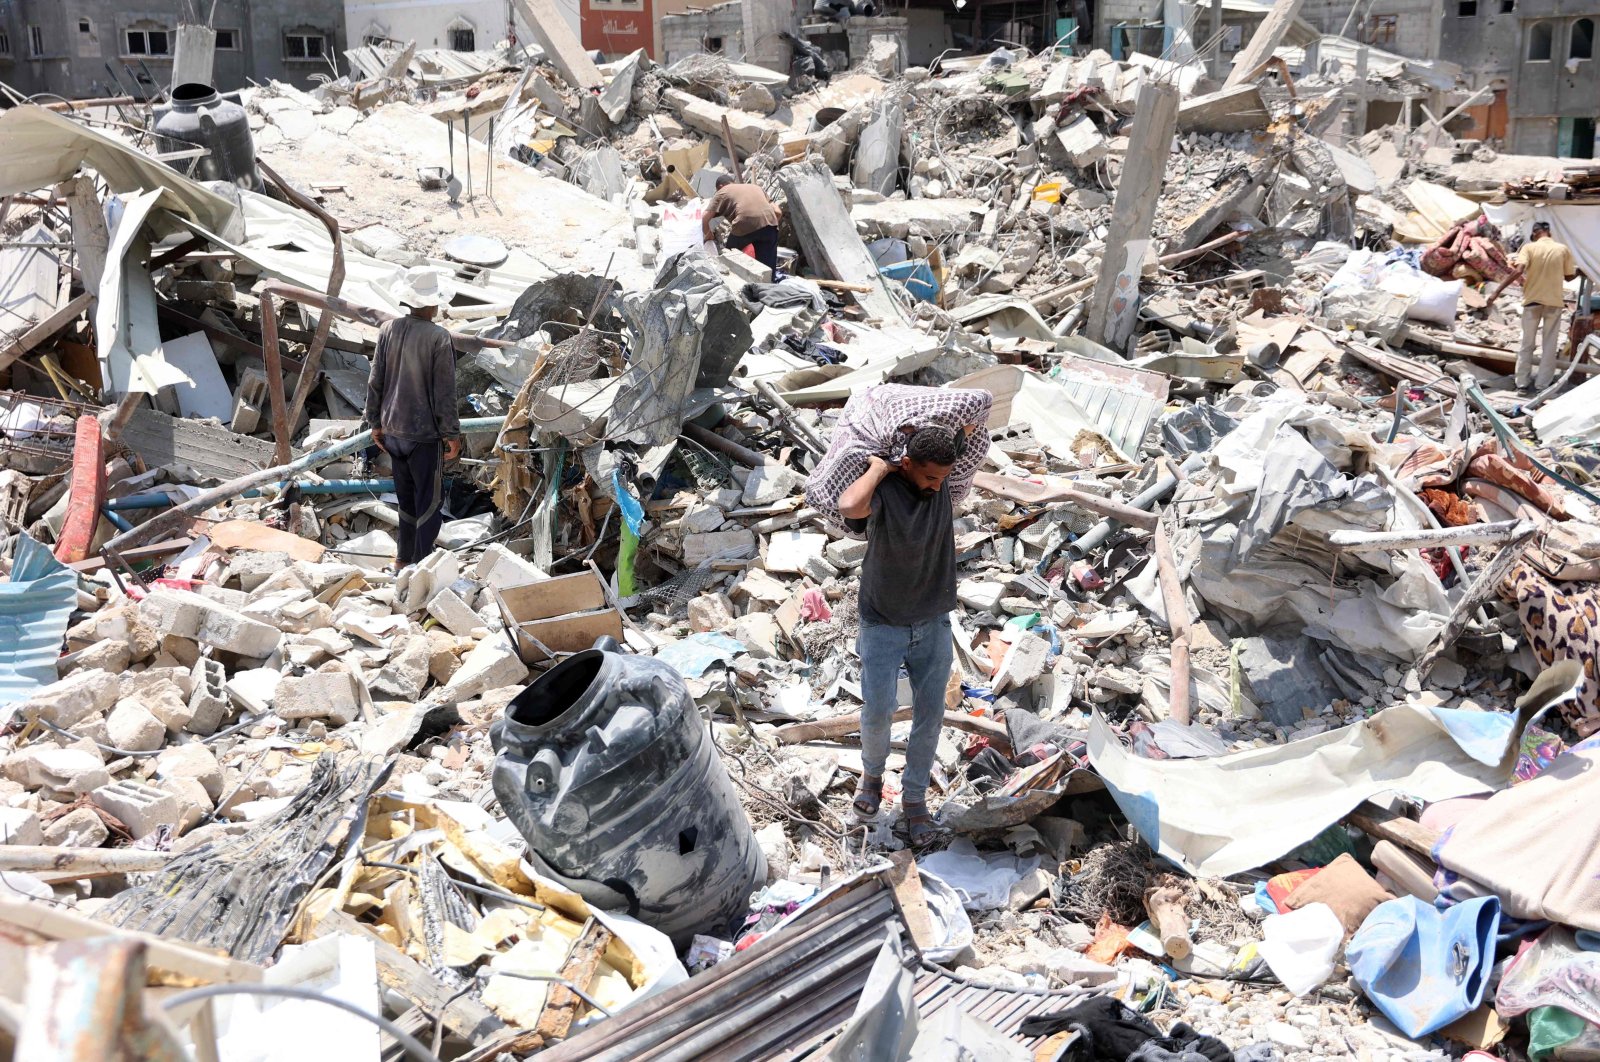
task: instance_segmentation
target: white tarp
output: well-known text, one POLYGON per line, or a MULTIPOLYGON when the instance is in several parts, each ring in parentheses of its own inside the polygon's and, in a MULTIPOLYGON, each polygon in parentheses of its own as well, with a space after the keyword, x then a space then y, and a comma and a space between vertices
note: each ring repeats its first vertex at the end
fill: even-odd
POLYGON ((238 212, 231 202, 166 165, 98 130, 37 106, 22 105, 0 113, 0 143, 6 146, 0 161, 0 195, 20 194, 44 189, 75 175, 82 165, 94 169, 115 192, 139 192, 164 188, 169 194, 166 207, 224 235, 236 236, 241 233, 238 212))
POLYGON ((1393 791, 1430 802, 1496 790, 1506 783, 1506 768, 1483 764, 1463 750, 1433 712, 1404 703, 1383 710, 1362 722, 1294 742, 1203 759, 1146 760, 1126 750, 1098 713, 1089 722, 1088 757, 1122 810, 1150 846, 1197 877, 1227 876, 1267 864, 1317 835, 1365 800, 1393 791))
POLYGON ((1508 236, 1514 230, 1526 236, 1530 233, 1532 223, 1538 219, 1551 223, 1552 237, 1567 246, 1575 256, 1579 271, 1600 282, 1600 204, 1563 201, 1509 201, 1501 204, 1484 204, 1483 213, 1508 236))
POLYGON ((164 387, 193 384, 182 370, 165 362, 158 325, 156 292, 147 266, 150 246, 144 227, 157 203, 169 194, 159 187, 127 198, 111 210, 113 223, 108 253, 95 308, 95 332, 102 377, 107 395, 121 395, 133 392, 155 395, 164 387))

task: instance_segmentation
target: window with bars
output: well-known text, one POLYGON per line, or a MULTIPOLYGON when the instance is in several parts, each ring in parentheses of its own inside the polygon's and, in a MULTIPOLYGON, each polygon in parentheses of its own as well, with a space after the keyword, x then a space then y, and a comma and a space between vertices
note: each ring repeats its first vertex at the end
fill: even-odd
POLYGON ((138 28, 126 30, 124 36, 125 49, 123 54, 131 56, 171 56, 171 35, 167 29, 138 28))
POLYGON ((453 50, 463 52, 476 51, 475 30, 470 27, 459 28, 452 28, 448 31, 449 47, 453 50))
POLYGON ((28 27, 29 39, 29 55, 36 58, 44 55, 45 51, 42 27, 35 25, 28 27))
POLYGON ((324 57, 326 49, 326 39, 324 33, 296 32, 285 35, 285 58, 289 60, 319 60, 324 57))

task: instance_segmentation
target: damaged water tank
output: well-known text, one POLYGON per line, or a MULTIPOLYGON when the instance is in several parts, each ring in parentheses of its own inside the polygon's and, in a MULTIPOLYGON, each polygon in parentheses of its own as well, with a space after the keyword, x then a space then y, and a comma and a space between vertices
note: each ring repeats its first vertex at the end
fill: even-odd
POLYGON ((256 165, 254 144, 246 111, 241 105, 224 97, 206 84, 190 83, 177 86, 172 90, 170 106, 159 115, 153 129, 163 152, 180 151, 188 147, 205 147, 210 153, 196 160, 176 159, 168 164, 198 180, 227 182, 254 191, 262 189, 256 165))
POLYGON ((664 662, 614 651, 617 643, 604 638, 595 648, 571 656, 521 691, 490 730, 497 754, 491 782, 501 806, 528 843, 527 860, 539 873, 560 882, 603 909, 622 910, 667 934, 682 949, 698 931, 725 937, 746 912, 750 894, 765 882, 766 865, 748 820, 682 677, 664 662))

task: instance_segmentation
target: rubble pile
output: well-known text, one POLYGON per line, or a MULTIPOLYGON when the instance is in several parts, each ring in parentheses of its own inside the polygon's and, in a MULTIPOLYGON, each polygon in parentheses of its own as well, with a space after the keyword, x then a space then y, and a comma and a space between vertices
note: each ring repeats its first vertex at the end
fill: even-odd
POLYGON ((703 54, 662 67, 640 53, 599 66, 560 34, 482 54, 363 45, 345 75, 308 93, 275 83, 249 89, 199 148, 173 145, 136 106, 6 110, 0 374, 0 943, 18 972, 0 993, 0 1049, 22 1057, 136 1057, 696 1058, 1138 1058, 1580 1058, 1600 1040, 1595 982, 1596 566, 1600 551, 1592 168, 1505 157, 1450 139, 1446 120, 1346 135, 1347 106, 1432 92, 1467 99, 1450 66, 1374 57, 1364 81, 1276 38, 1267 20, 1255 68, 1218 84, 1197 61, 1006 49, 905 70, 886 46, 829 75, 802 50, 794 74, 703 54), (913 709, 895 714, 881 809, 861 815, 865 540, 809 480, 875 387, 985 395, 970 490, 954 508, 953 655, 929 793, 935 840, 915 843, 899 807, 913 709), (419 273, 443 289, 465 450, 440 495, 446 519, 431 555, 397 565, 403 511, 365 412, 377 335, 419 273), (1551 385, 1517 388, 1523 245, 1547 221, 1580 265, 1551 385), (706 214, 720 176, 758 187, 781 209, 775 270, 706 214))

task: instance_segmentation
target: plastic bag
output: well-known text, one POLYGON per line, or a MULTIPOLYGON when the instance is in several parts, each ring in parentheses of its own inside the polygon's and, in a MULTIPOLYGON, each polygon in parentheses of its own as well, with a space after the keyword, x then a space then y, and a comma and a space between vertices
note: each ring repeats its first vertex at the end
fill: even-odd
POLYGON ((1344 937, 1344 927, 1328 904, 1314 903, 1290 913, 1270 916, 1263 921, 1263 936, 1258 951, 1276 977, 1296 996, 1302 996, 1323 983, 1332 975, 1338 951, 1344 937))

